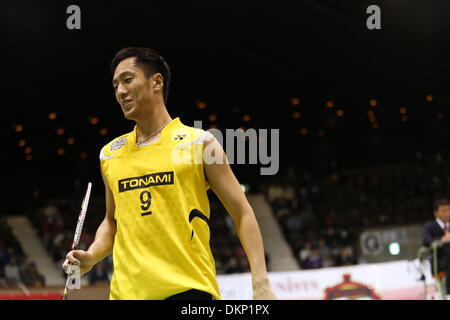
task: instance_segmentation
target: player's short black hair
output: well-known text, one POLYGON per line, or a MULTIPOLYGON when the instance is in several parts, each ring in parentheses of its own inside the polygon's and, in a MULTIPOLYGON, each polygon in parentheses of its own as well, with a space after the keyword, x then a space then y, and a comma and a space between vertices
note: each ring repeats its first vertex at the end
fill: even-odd
POLYGON ((145 76, 149 77, 156 73, 160 73, 163 77, 163 92, 164 102, 167 104, 169 90, 169 86, 171 81, 171 74, 170 67, 162 56, 156 51, 154 49, 142 47, 126 47, 117 52, 113 58, 111 62, 111 73, 113 77, 116 68, 119 63, 123 60, 132 57, 136 57, 136 63, 143 67, 145 76))
POLYGON ((450 203, 449 199, 445 198, 438 198, 436 199, 435 199, 433 204, 434 212, 437 212, 440 206, 445 205, 450 205, 450 203))

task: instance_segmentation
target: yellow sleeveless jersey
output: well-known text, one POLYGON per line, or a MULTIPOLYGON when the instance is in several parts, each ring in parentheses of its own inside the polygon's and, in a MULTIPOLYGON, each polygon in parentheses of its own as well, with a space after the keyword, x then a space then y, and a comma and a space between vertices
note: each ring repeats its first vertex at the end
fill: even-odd
POLYGON ((172 295, 191 289, 195 289, 211 293, 215 299, 220 299, 215 270, 215 263, 209 246, 210 232, 208 224, 210 211, 207 193, 208 188, 203 169, 203 156, 205 131, 184 125, 179 118, 174 118, 161 132, 160 139, 150 144, 140 146, 136 145, 136 129, 115 139, 102 148, 100 155, 101 169, 112 192, 115 204, 114 214, 117 226, 113 251, 114 270, 110 287, 110 299, 164 299, 172 295))

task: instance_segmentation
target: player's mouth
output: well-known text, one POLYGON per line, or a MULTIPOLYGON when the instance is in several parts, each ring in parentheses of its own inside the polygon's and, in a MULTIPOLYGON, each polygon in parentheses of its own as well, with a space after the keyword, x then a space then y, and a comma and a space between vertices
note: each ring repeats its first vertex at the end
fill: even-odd
POLYGON ((125 100, 122 103, 122 108, 124 109, 128 109, 130 106, 133 100, 129 99, 125 100))

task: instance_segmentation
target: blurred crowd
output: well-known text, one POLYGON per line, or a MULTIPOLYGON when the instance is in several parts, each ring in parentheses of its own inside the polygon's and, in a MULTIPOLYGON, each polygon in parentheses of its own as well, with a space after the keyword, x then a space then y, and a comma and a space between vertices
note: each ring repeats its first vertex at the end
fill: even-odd
POLYGON ((232 219, 217 197, 212 192, 209 194, 210 202, 210 207, 211 217, 210 222, 211 238, 210 243, 212 252, 215 259, 217 273, 221 274, 238 273, 249 272, 250 268, 243 248, 236 233, 232 219))
MULTIPOLYGON (((283 233, 302 269, 309 269, 358 264, 358 235, 364 228, 399 225, 424 222, 432 217, 432 201, 436 196, 448 194, 450 190, 450 158, 444 152, 425 157, 418 153, 414 161, 392 165, 354 169, 340 168, 334 165, 319 171, 295 171, 292 166, 286 174, 273 177, 261 186, 283 233)), ((71 247, 81 199, 53 198, 42 197, 37 191, 30 205, 32 212, 30 219, 45 247, 64 276, 61 266, 71 247)), ((211 217, 210 222, 211 238, 210 242, 218 274, 249 272, 248 260, 238 238, 231 218, 214 193, 210 192, 211 217)), ((4 220, 0 220, 0 286, 22 283, 28 286, 45 286, 45 279, 25 254, 4 220)), ((90 202, 89 223, 84 227, 78 248, 86 250, 92 242, 97 228, 104 216, 104 199, 94 195, 90 202)), ((91 284, 110 281, 114 268, 111 254, 86 274, 91 284)), ((269 257, 265 257, 270 271, 269 257)))
POLYGON ((450 193, 450 161, 447 154, 439 153, 424 157, 418 152, 414 161, 392 165, 362 168, 356 170, 333 168, 319 172, 304 171, 297 173, 292 167, 286 175, 272 183, 267 184, 265 190, 267 200, 270 204, 284 234, 302 268, 307 269, 335 266, 349 265, 358 263, 357 238, 360 231, 372 227, 389 226, 423 222, 432 218, 432 205, 434 197, 450 193))
MULTIPOLYGON (((67 254, 71 249, 79 211, 79 204, 78 206, 67 198, 58 198, 49 200, 37 205, 34 209, 30 219, 45 247, 53 259, 57 268, 61 269, 61 272, 65 278, 67 276, 61 268, 67 254)), ((112 256, 110 255, 99 263, 90 271, 85 275, 88 277, 90 284, 94 284, 98 282, 107 282, 111 280, 113 267, 112 260, 112 256)), ((93 241, 96 233, 84 225, 77 249, 86 250, 93 241)), ((103 212, 99 212, 96 208, 94 204, 103 201, 102 198, 97 198, 93 196, 90 202, 89 219, 95 224, 98 219, 103 212)))
MULTIPOLYGON (((33 210, 30 219, 39 236, 55 263, 56 267, 60 268, 65 259, 66 254, 70 251, 72 243, 78 215, 79 206, 76 201, 72 203, 68 198, 58 198, 39 202, 40 195, 36 195, 36 203, 32 204, 33 210)), ((214 194, 209 193, 211 209, 211 217, 210 224, 211 232, 214 236, 211 240, 211 249, 216 259, 217 274, 247 272, 249 268, 245 253, 234 231, 231 220, 225 209, 214 194)), ((95 238, 95 232, 104 214, 103 206, 104 198, 92 195, 89 207, 89 222, 84 225, 78 248, 85 251, 95 238)), ((109 255, 86 274, 91 284, 111 281, 113 267, 112 255, 109 255)))
POLYGON ((45 278, 39 273, 35 263, 29 259, 29 258, 24 252, 19 242, 14 235, 11 229, 3 218, 0 218, 0 287, 18 286, 35 287, 41 287, 45 286, 45 278))

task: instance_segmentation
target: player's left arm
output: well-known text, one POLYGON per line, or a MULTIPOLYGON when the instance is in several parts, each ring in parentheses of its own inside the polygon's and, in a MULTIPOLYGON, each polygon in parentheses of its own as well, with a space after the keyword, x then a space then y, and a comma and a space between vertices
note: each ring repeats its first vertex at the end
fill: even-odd
POLYGON ((207 181, 211 188, 218 197, 230 215, 234 223, 237 234, 246 253, 251 270, 253 291, 253 299, 260 300, 276 299, 268 280, 262 236, 256 219, 253 211, 239 183, 231 169, 226 155, 222 147, 212 134, 208 132, 205 142, 205 153, 212 155, 214 159, 221 160, 213 162, 206 158, 204 161, 204 170, 207 181))

